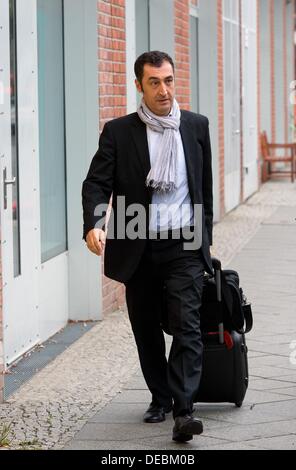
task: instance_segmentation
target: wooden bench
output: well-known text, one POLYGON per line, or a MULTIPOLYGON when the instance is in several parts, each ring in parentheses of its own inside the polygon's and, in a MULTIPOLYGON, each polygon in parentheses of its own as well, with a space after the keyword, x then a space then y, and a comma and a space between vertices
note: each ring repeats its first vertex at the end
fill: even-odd
POLYGON ((294 182, 294 175, 296 171, 296 144, 292 143, 278 144, 280 143, 269 143, 267 137, 266 133, 264 130, 261 134, 261 149, 263 161, 262 176, 262 180, 265 181, 271 178, 272 175, 276 175, 279 176, 284 175, 288 175, 291 177, 291 181, 294 182), (290 169, 288 170, 274 169, 272 164, 281 162, 287 164, 285 163, 290 163, 290 169), (290 150, 290 155, 281 156, 277 156, 274 152, 278 149, 285 149, 290 150))

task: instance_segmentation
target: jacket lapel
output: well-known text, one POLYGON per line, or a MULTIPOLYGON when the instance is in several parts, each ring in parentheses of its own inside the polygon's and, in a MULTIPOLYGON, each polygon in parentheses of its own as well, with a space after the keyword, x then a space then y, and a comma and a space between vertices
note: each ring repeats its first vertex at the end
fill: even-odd
POLYGON ((132 128, 132 133, 135 144, 137 149, 138 157, 140 159, 143 169, 145 180, 151 168, 150 161, 149 150, 147 137, 146 126, 140 119, 137 115, 133 123, 132 128))
POLYGON ((189 192, 193 203, 194 201, 194 188, 195 184, 194 179, 194 159, 198 152, 196 141, 190 127, 190 125, 181 112, 180 130, 183 146, 186 164, 189 192))

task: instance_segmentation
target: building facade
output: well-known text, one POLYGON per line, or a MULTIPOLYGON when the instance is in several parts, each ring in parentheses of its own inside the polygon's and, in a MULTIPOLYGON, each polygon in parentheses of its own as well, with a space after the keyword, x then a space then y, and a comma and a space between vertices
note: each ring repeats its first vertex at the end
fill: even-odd
MULTIPOLYGON (((216 222, 257 190, 261 180, 259 133, 265 129, 271 140, 291 141, 294 121, 293 105, 290 98, 295 77, 295 0, 74 0, 0 0, 0 165, 2 190, 0 220, 1 251, 0 256, 0 369, 1 373, 26 352, 51 336, 71 320, 95 320, 124 304, 124 286, 104 277, 102 261, 88 252, 82 238, 81 183, 85 177, 90 161, 97 148, 99 134, 106 121, 135 111, 139 100, 134 83, 133 65, 137 56, 144 51, 156 49, 167 51, 175 60, 177 97, 181 107, 207 115, 209 119, 213 154, 214 198, 214 216, 216 222)), ((3 389, 3 374, 0 374, 0 396, 3 389)))

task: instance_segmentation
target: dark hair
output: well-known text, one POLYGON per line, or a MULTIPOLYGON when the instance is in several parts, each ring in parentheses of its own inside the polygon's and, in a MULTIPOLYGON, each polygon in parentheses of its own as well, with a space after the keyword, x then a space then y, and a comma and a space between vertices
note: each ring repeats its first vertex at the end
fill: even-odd
POLYGON ((174 63, 171 57, 167 53, 159 51, 150 51, 142 54, 136 59, 134 66, 134 71, 137 79, 141 84, 143 78, 144 70, 144 65, 147 64, 152 65, 156 67, 161 67, 164 61, 170 62, 174 72, 174 63))

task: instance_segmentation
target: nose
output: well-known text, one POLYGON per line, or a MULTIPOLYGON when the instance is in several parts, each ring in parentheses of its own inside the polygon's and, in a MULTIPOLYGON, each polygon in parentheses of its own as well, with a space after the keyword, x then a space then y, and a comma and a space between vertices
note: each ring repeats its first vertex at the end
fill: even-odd
POLYGON ((160 94, 161 96, 165 96, 167 93, 167 89, 165 83, 161 83, 160 88, 160 94))

